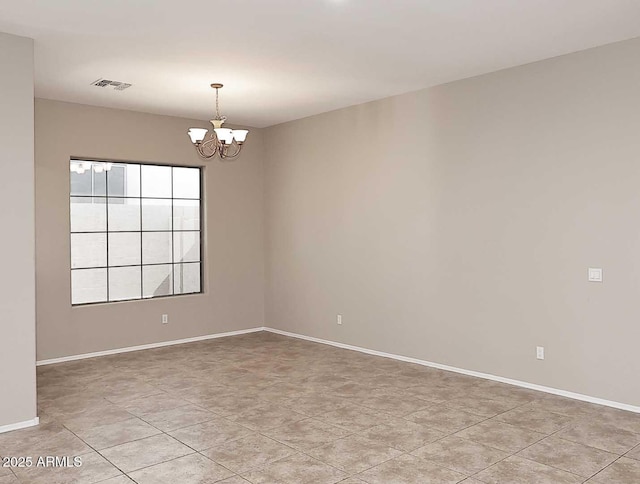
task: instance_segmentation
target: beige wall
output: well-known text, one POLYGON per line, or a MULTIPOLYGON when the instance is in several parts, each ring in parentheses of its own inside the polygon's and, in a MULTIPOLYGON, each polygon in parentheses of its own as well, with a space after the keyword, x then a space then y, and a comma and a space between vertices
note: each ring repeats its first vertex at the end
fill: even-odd
POLYGON ((34 419, 36 415, 35 342, 35 270, 34 247, 34 157, 33 153, 34 133, 33 104, 33 40, 0 33, 0 66, 10 66, 10 70, 3 68, 0 77, 0 198, 0 244, 3 256, 0 284, 0 427, 34 419))
POLYGON ((632 40, 275 126, 266 130, 266 324, 280 329, 530 382, 640 406, 638 343, 640 339, 640 147, 640 40, 632 40), (587 267, 604 267, 604 284, 587 283, 587 267), (544 362, 534 358, 537 344, 547 348, 544 362), (336 313, 343 313, 343 326, 336 325, 336 313))
POLYGON ((39 360, 263 326, 264 311, 263 214, 262 130, 252 129, 241 158, 232 163, 222 163, 216 160, 204 162, 196 154, 186 134, 188 127, 196 125, 207 127, 207 122, 36 99, 36 210, 37 304, 37 356, 39 360), (70 302, 69 181, 69 157, 195 165, 205 167, 205 294, 79 307, 72 307, 70 302), (169 314, 169 325, 161 325, 161 314, 169 314))

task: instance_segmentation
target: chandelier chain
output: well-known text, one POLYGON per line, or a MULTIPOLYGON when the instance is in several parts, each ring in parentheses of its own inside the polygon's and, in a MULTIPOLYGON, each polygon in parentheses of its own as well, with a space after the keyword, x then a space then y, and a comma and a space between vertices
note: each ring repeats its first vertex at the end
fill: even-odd
POLYGON ((248 133, 248 130, 242 129, 235 130, 223 127, 226 117, 220 114, 219 99, 219 90, 224 85, 220 83, 214 83, 210 86, 215 89, 215 107, 216 117, 210 121, 214 128, 211 132, 204 128, 189 128, 188 133, 195 148, 199 156, 205 159, 211 159, 217 154, 223 160, 231 160, 237 157, 240 153, 248 133))
POLYGON ((216 113, 217 119, 221 119, 219 109, 219 88, 216 88, 216 113))

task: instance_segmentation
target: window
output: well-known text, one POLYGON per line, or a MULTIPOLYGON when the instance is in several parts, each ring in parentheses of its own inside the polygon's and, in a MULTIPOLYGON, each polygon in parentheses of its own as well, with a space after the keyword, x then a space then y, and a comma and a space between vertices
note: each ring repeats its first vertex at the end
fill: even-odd
POLYGON ((73 305, 140 299, 202 292, 201 205, 201 168, 81 160, 71 159, 70 164, 71 298, 73 305))

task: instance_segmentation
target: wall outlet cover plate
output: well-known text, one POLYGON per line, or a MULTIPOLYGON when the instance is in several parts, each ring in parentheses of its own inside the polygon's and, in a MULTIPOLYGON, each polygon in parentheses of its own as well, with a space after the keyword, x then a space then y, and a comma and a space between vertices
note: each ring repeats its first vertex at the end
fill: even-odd
POLYGON ((589 268, 588 271, 588 281, 591 282, 602 282, 603 278, 603 272, 602 268, 589 268))

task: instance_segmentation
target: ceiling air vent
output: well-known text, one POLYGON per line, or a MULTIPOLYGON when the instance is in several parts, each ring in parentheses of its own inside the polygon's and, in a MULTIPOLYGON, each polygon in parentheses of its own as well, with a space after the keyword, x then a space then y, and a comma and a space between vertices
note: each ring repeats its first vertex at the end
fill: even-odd
POLYGON ((109 87, 115 90, 121 91, 128 88, 132 86, 132 84, 118 81, 114 81, 106 79, 101 78, 90 84, 97 87, 105 88, 109 87))

